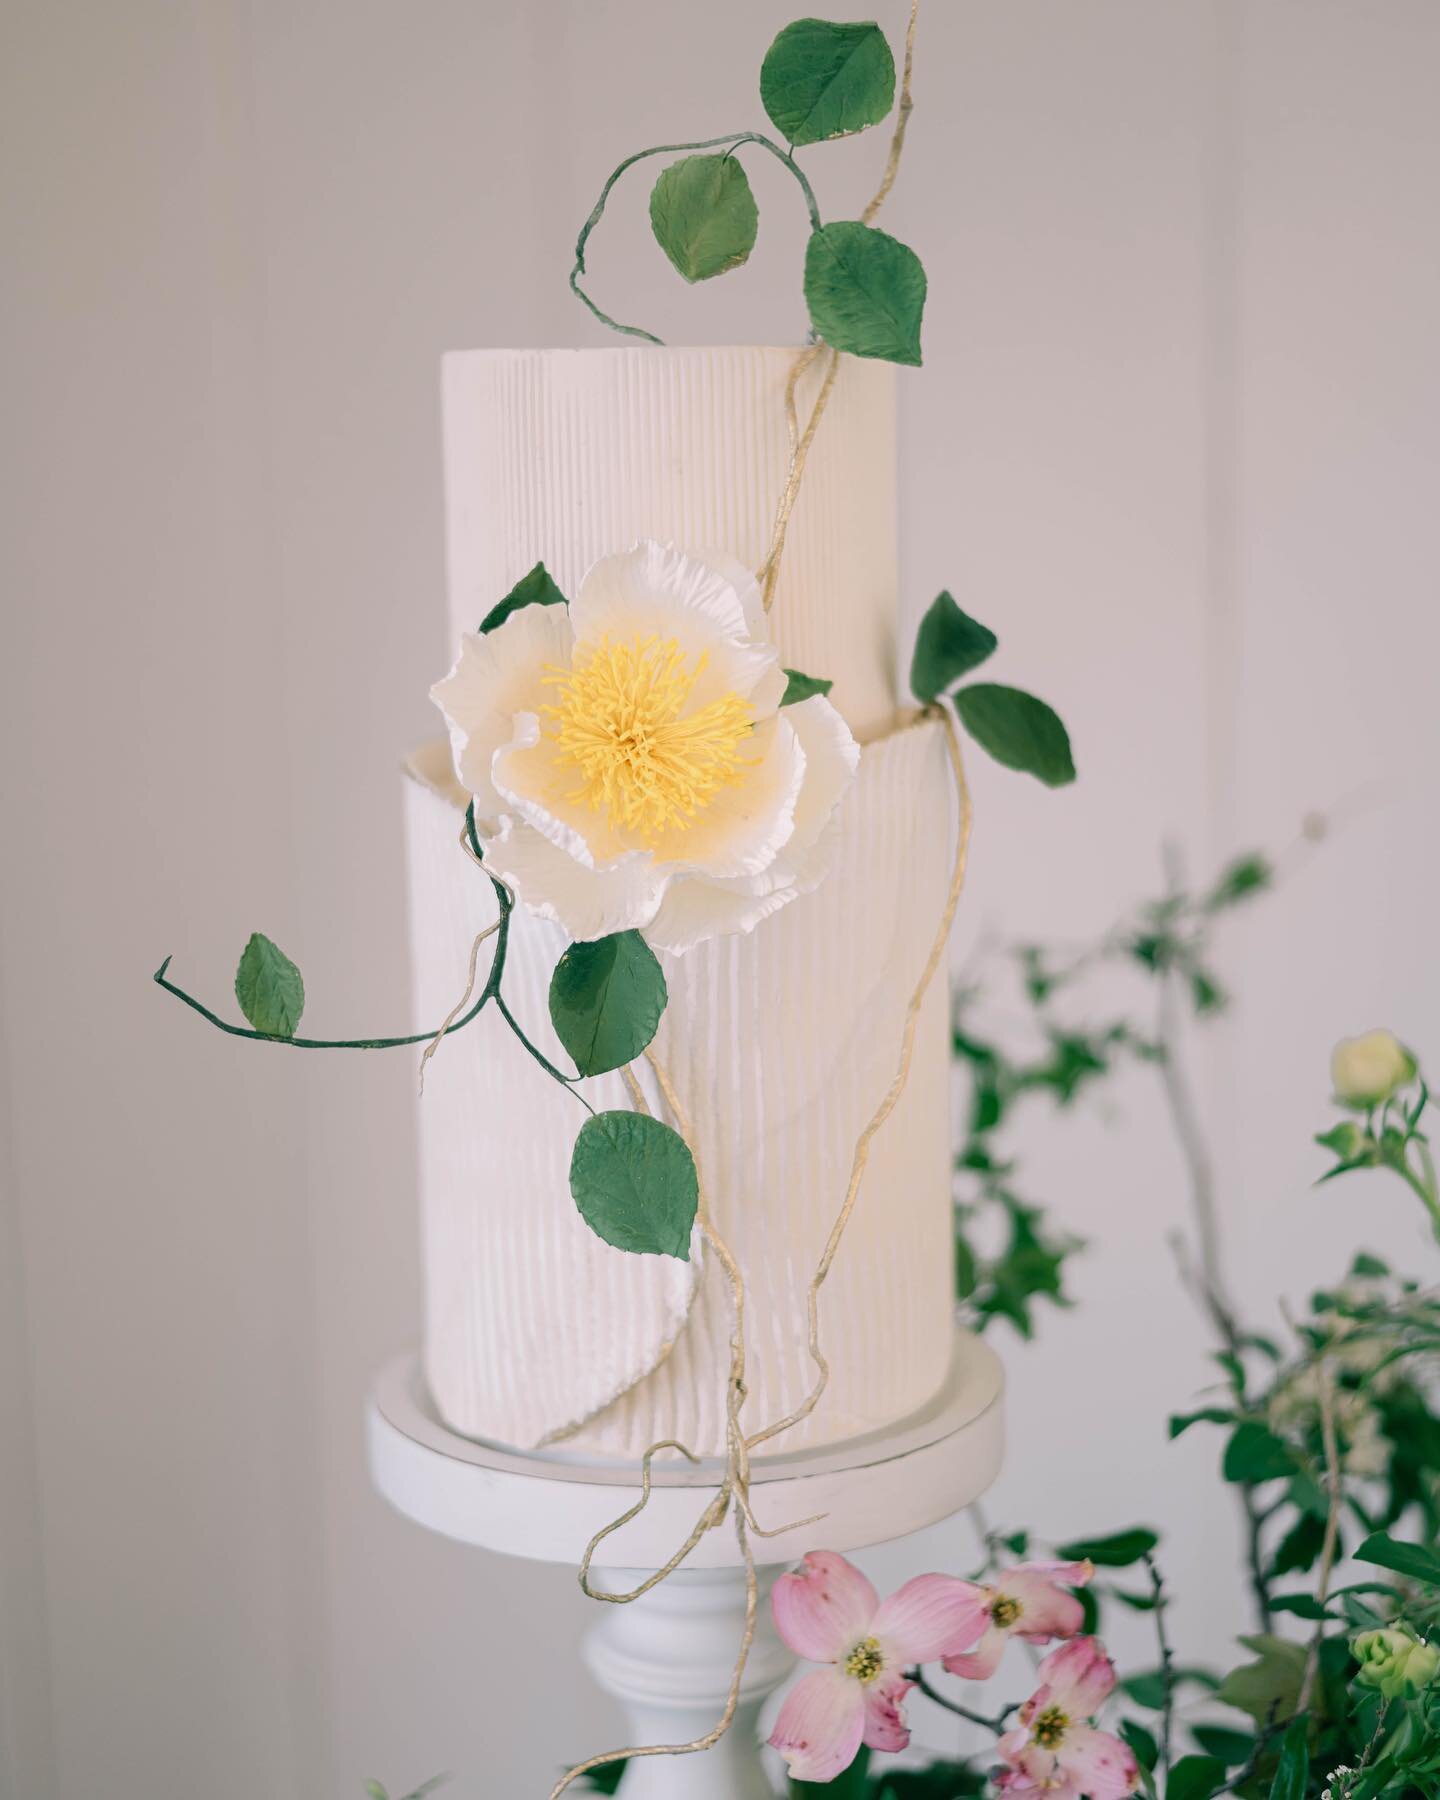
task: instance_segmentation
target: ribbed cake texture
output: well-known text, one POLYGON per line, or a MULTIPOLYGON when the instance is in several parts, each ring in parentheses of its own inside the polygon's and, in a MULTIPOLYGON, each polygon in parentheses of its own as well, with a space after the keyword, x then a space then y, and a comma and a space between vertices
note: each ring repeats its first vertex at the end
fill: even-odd
MULTIPOLYGON (((863 746, 827 879, 745 933, 713 938, 680 955, 661 953, 670 997, 654 1047, 693 1123, 692 1147, 717 1230, 739 1260, 746 1282, 748 1429, 790 1414, 815 1382, 807 1328, 807 1290, 845 1194, 858 1137, 895 1075, 908 1003, 925 966, 945 902, 953 854, 954 790, 941 727, 897 715, 895 372, 887 365, 844 359, 791 521, 770 623, 783 665, 834 681, 830 695, 863 746)), ((426 1379, 441 1416, 460 1434, 522 1448, 633 1460, 656 1440, 676 1438, 699 1456, 723 1456, 732 1299, 725 1273, 695 1238, 690 1262, 611 1249, 579 1217, 567 1174, 583 1108, 529 1058, 492 1007, 430 1059, 419 1117, 426 1379)), ((449 619, 455 645, 539 559, 570 595, 594 560, 649 538, 762 566, 791 459, 784 391, 797 354, 792 348, 464 351, 444 359, 443 394, 449 619)), ((819 1300, 820 1343, 831 1373, 822 1404, 773 1444, 784 1452, 875 1431, 922 1408, 944 1381, 954 1345, 947 1008, 943 977, 932 983, 919 1019, 910 1076, 898 1106, 874 1139, 858 1204, 819 1300)), ((413 757, 406 789, 415 1002, 421 1025, 445 1016, 462 991, 471 941, 495 917, 494 893, 458 844, 465 800, 439 742, 413 757)), ((569 1066, 548 1021, 548 984, 567 937, 520 906, 513 912, 503 993, 528 1035, 559 1066, 569 1066)), ((597 1109, 630 1104, 618 1073, 585 1084, 597 1109)), ((808 375, 798 391, 802 420, 816 391, 808 375)), ((665 1108, 644 1071, 654 1111, 665 1108)))

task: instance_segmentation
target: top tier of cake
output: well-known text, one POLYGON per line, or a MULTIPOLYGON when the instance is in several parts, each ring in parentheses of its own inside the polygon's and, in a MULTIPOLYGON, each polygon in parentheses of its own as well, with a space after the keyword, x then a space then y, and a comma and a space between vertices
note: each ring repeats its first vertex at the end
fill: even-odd
MULTIPOLYGON (((463 351, 444 358, 444 417, 451 644, 455 644, 536 561, 538 545, 562 590, 572 595, 591 562, 648 536, 698 552, 721 549, 756 570, 764 563, 791 456, 783 394, 798 351, 786 347, 646 348, 599 350, 463 351)), ((862 742, 889 729, 895 714, 896 520, 895 372, 888 364, 846 359, 806 465, 803 496, 790 525, 772 616, 772 631, 785 665, 834 681, 831 697, 862 742)), ((802 425, 820 382, 814 369, 799 384, 802 425)))

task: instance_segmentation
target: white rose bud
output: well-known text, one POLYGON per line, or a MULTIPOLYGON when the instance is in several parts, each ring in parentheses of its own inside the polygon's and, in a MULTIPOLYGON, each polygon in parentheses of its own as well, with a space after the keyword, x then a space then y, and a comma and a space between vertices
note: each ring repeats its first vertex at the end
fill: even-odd
POLYGON ((1374 1030, 1358 1037, 1341 1040, 1332 1052, 1331 1073, 1337 1099, 1351 1104, 1366 1107, 1381 1103, 1414 1079, 1417 1069, 1415 1059, 1388 1030, 1374 1030))

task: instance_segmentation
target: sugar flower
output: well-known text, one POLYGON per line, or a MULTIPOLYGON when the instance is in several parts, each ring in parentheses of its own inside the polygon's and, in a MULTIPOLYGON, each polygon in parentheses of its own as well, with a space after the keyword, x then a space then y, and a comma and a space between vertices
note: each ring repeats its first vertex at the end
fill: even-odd
POLYGON ((1049 1654, 1036 1670, 1041 1684, 1020 1710, 1020 1727, 1001 1738, 998 1749, 1007 1767, 997 1779, 998 1790, 1007 1796, 1035 1796, 1049 1800, 1121 1800, 1137 1791, 1140 1774, 1134 1753, 1119 1738, 1095 1728, 1090 1720, 1116 1684, 1115 1668, 1099 1642, 1091 1637, 1076 1637, 1049 1654))
POLYGON ((781 708, 787 684, 753 577, 723 557, 700 559, 646 540, 593 564, 570 605, 522 606, 488 634, 467 634, 452 672, 431 691, 448 724, 457 776, 475 802, 476 827, 487 862, 525 904, 581 940, 639 928, 655 947, 679 952, 718 934, 743 931, 823 880, 833 855, 838 809, 858 762, 859 750, 838 711, 821 695, 781 708))
POLYGON ((902 1707, 912 1683, 902 1673, 906 1667, 945 1656, 976 1642, 986 1619, 975 1587, 939 1573, 913 1578, 882 1603, 870 1581, 842 1556, 832 1552, 810 1552, 798 1571, 781 1576, 771 1596, 775 1623, 784 1642, 801 1657, 826 1665, 805 1675, 787 1695, 768 1743, 782 1754, 793 1779, 828 1782, 849 1767, 862 1743, 881 1751, 902 1751, 910 1741, 902 1707))
POLYGON ((1093 1576, 1093 1564, 1087 1562, 1035 1562, 1018 1565, 1000 1574, 994 1583, 977 1588, 988 1620, 985 1632, 973 1652, 944 1658, 944 1667, 951 1673, 973 1681, 986 1680, 996 1671, 1011 1635, 1036 1644, 1074 1636, 1081 1628, 1084 1616, 1081 1602, 1067 1589, 1087 1584, 1093 1576))

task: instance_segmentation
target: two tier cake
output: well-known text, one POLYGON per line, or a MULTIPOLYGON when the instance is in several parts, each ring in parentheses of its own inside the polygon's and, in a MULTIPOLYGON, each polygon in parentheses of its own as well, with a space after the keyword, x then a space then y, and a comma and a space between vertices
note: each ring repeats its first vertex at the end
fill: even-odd
MULTIPOLYGON (((953 785, 940 723, 900 712, 897 700, 895 371, 889 364, 845 358, 795 508, 768 628, 784 666, 833 683, 828 696, 861 748, 832 823, 824 878, 753 925, 659 954, 670 996, 653 1047, 692 1119, 695 1159, 716 1227, 739 1263, 747 1285, 747 1431, 788 1415, 815 1383, 806 1322, 808 1288, 848 1184, 857 1138, 892 1080, 906 1012, 943 910, 953 857, 953 785)), ((678 1439, 699 1456, 723 1455, 732 1292, 697 1232, 689 1257, 629 1254, 600 1240, 578 1214, 568 1177, 579 1112, 574 1096, 519 1053, 493 1007, 432 1060, 420 1109, 426 1378, 444 1420, 462 1434, 529 1450, 635 1459, 659 1439, 678 1439)), ((595 563, 643 543, 738 571, 762 566, 791 456, 784 401, 793 348, 466 351, 446 358, 443 381, 450 640, 458 644, 539 560, 570 597, 595 563)), ((907 1088, 871 1150, 861 1197, 820 1300, 829 1382, 823 1404, 784 1436, 787 1451, 887 1426, 923 1406, 944 1380, 954 1345, 947 1018, 943 980, 924 1001, 907 1088)), ((458 847, 466 801, 447 742, 436 741, 411 758, 407 800, 415 1007, 426 1022, 448 1012, 464 979, 463 948, 495 917, 495 896, 458 847)), ((512 914, 504 994, 515 1019, 556 1066, 570 1067, 549 1020, 546 991, 568 934, 522 904, 512 914)), ((595 1108, 631 1105, 619 1072, 584 1084, 595 1108)), ((801 382, 802 415, 817 376, 801 382)), ((659 1110, 652 1074, 638 1077, 659 1110)))

